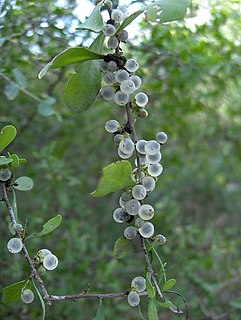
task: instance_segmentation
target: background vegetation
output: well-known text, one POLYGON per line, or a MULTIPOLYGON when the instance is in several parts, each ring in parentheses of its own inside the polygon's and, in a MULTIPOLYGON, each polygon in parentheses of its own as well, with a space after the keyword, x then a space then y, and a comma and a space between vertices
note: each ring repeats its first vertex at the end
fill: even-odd
MULTIPOLYGON (((241 307, 240 212, 241 173, 240 169, 241 151, 240 116, 241 86, 240 75, 241 57, 240 36, 241 22, 239 1, 220 1, 209 1, 205 12, 195 0, 186 21, 162 25, 149 25, 143 22, 135 40, 127 45, 126 56, 136 56, 142 65, 140 73, 144 80, 145 91, 150 95, 149 116, 147 120, 140 120, 137 126, 139 137, 150 139, 160 130, 167 132, 169 139, 163 152, 163 164, 165 169, 151 200, 159 212, 154 219, 157 229, 167 237, 167 244, 159 250, 164 262, 168 262, 167 277, 178 279, 175 289, 184 295, 190 307, 190 318, 197 320, 220 319, 240 320, 241 307), (196 19, 203 12, 206 18, 204 22, 196 19)), ((50 58, 69 45, 80 45, 85 42, 85 33, 74 30, 81 22, 76 18, 76 1, 6 1, 1 5, 0 22, 0 76, 1 80, 0 101, 0 125, 13 124, 18 128, 18 138, 9 149, 28 159, 28 163, 20 171, 34 179, 35 187, 30 193, 18 193, 19 211, 23 224, 27 218, 29 232, 40 229, 41 224, 59 212, 64 218, 61 228, 52 235, 29 242, 32 254, 44 247, 50 248, 60 259, 59 267, 52 273, 46 274, 46 283, 51 294, 79 293, 87 288, 104 292, 123 290, 128 287, 132 275, 142 273, 144 259, 137 249, 139 245, 136 241, 125 260, 117 261, 112 254, 114 241, 121 235, 121 228, 112 220, 112 212, 117 207, 118 195, 111 195, 101 199, 93 199, 89 194, 94 189, 102 167, 117 159, 116 148, 104 129, 105 121, 124 116, 121 108, 97 101, 94 107, 87 111, 69 110, 64 104, 61 90, 65 79, 71 68, 50 72, 45 80, 37 80, 37 73, 50 58)), ((0 283, 1 288, 26 277, 28 266, 20 256, 10 256, 5 245, 10 237, 6 222, 7 211, 0 203, 1 218, 0 283)), ((58 302, 48 308, 47 319, 93 319, 99 301, 83 301, 78 302, 58 302)), ((41 305, 37 301, 29 306, 20 303, 8 306, 0 304, 0 319, 39 319, 41 312, 41 305)), ((136 309, 131 309, 123 298, 105 302, 107 319, 139 319, 136 309)), ((176 319, 174 315, 164 309, 159 319, 176 319)))

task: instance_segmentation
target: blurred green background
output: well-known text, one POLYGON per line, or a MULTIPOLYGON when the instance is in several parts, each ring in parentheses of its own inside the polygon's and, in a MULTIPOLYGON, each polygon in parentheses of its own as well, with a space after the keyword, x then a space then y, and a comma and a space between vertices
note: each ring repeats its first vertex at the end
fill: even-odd
MULTIPOLYGON (((157 210, 155 220, 156 229, 167 237, 166 245, 158 249, 163 261, 167 263, 167 277, 177 279, 176 290, 186 297, 190 310, 190 320, 241 320, 241 306, 241 206, 240 197, 241 124, 240 120, 241 82, 240 76, 241 58, 241 34, 240 1, 194 1, 185 20, 164 25, 141 23, 141 27, 130 37, 135 39, 124 47, 126 57, 136 57, 142 66, 139 72, 144 81, 143 90, 149 94, 148 119, 137 121, 138 138, 153 139, 157 131, 165 131, 170 138, 163 149, 164 172, 149 200, 157 210)), ((118 159, 116 149, 109 134, 104 129, 105 120, 114 119, 124 122, 123 109, 98 100, 93 108, 86 111, 68 109, 63 102, 62 90, 65 79, 73 67, 51 71, 45 79, 37 81, 37 75, 42 66, 56 54, 68 46, 85 44, 89 35, 74 29, 81 23, 76 14, 84 9, 74 1, 14 1, 3 1, 0 14, 0 125, 12 124, 17 127, 18 137, 8 150, 28 159, 28 163, 17 172, 15 176, 28 175, 34 179, 35 188, 27 193, 18 192, 19 215, 23 224, 27 219, 29 233, 40 230, 43 223, 58 213, 62 214, 64 219, 60 228, 54 234, 29 242, 29 249, 33 256, 40 248, 48 248, 58 256, 60 263, 56 270, 47 274, 44 280, 51 294, 72 294, 81 292, 90 285, 90 292, 103 292, 122 291, 128 288, 133 277, 143 273, 144 259, 139 249, 139 242, 135 240, 125 260, 116 260, 113 255, 113 244, 123 231, 123 226, 115 223, 112 218, 112 212, 118 205, 119 192, 99 199, 92 198, 89 193, 94 190, 102 167, 118 159)), ((7 213, 2 202, 0 208, 2 220, 0 227, 1 240, 0 281, 1 288, 27 277, 29 268, 22 256, 9 254, 5 245, 10 237, 6 221, 7 213)), ((93 319, 98 305, 98 301, 86 300, 78 302, 59 302, 47 307, 47 319, 93 319)), ((12 305, 0 305, 0 319, 10 319, 33 320, 41 318, 41 306, 37 299, 32 305, 24 305, 20 302, 12 305)), ((128 320, 140 319, 136 309, 129 307, 124 298, 104 301, 107 319, 128 320)), ((177 316, 164 309, 160 313, 159 320, 186 318, 177 316)), ((174 298, 175 302, 183 309, 182 301, 174 298)), ((135 7, 143 5, 141 1, 135 1, 135 7)))

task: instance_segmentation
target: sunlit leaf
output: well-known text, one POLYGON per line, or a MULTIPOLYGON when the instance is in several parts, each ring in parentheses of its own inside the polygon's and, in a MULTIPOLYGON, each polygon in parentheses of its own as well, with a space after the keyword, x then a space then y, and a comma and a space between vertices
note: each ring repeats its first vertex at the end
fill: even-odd
POLYGON ((38 232, 39 233, 34 233, 26 237, 26 240, 28 240, 39 237, 46 235, 52 232, 57 229, 60 224, 62 220, 62 217, 59 213, 58 215, 53 218, 52 218, 46 222, 43 226, 42 231, 38 232))
POLYGON ((130 15, 130 16, 123 21, 123 22, 118 28, 116 32, 117 33, 122 30, 138 17, 140 14, 144 12, 144 8, 143 10, 139 10, 130 15))
POLYGON ((97 197, 101 197, 113 192, 123 189, 125 189, 129 187, 134 185, 134 183, 131 178, 131 176, 132 168, 130 162, 125 160, 121 160, 123 161, 118 161, 110 164, 102 169, 102 176, 99 182, 95 191, 91 193, 92 196, 97 197))
POLYGON ((168 22, 176 20, 181 19, 185 16, 187 9, 190 5, 190 0, 159 0, 151 4, 146 7, 147 11, 146 12, 146 18, 148 21, 157 22, 162 22, 160 23, 168 22))
POLYGON ((0 152, 8 146, 14 139, 17 133, 17 131, 15 127, 11 125, 6 125, 8 126, 3 127, 0 133, 0 152))
POLYGON ((73 48, 69 48, 65 50, 53 58, 40 72, 38 76, 39 79, 42 79, 47 73, 50 69, 54 69, 63 67, 69 65, 85 61, 92 60, 102 59, 103 55, 100 54, 89 49, 82 47, 77 47, 73 48))
POLYGON ((101 1, 101 2, 97 4, 91 14, 82 25, 78 28, 76 29, 81 30, 89 30, 95 32, 99 32, 103 29, 104 25, 103 19, 101 14, 100 9, 103 4, 103 1, 101 1))

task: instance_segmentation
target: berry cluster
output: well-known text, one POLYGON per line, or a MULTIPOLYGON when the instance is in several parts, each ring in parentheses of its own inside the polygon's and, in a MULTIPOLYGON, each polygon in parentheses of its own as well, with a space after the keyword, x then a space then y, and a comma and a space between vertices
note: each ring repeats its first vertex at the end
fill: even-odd
POLYGON ((58 265, 58 258, 54 255, 53 255, 51 251, 47 249, 40 249, 37 254, 36 261, 38 265, 38 272, 42 274, 43 275, 46 271, 47 270, 54 270, 58 265))
POLYGON ((127 299, 130 306, 135 307, 140 304, 140 298, 139 293, 140 293, 146 290, 146 281, 144 277, 138 276, 133 279, 131 283, 131 290, 128 295, 128 297, 127 299))

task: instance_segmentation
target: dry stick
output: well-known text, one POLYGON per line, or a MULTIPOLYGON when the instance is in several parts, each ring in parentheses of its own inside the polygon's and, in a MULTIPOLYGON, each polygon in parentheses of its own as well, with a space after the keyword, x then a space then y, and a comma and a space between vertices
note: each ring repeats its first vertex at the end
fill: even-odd
MULTIPOLYGON (((36 279, 39 284, 45 300, 50 303, 56 301, 71 300, 75 300, 87 298, 93 299, 91 298, 102 299, 111 298, 124 297, 128 295, 129 291, 126 291, 118 293, 108 293, 90 294, 84 293, 73 295, 65 295, 61 296, 53 295, 49 295, 43 281, 42 280, 38 273, 24 243, 23 245, 23 249, 22 250, 27 261, 30 266, 31 271, 31 275, 36 279)), ((2 182, 0 182, 1 187, 2 191, 2 199, 5 203, 12 223, 14 225, 17 223, 16 220, 14 213, 7 195, 6 185, 2 182)), ((21 232, 17 230, 16 232, 18 237, 21 238, 21 232)), ((147 293, 147 292, 143 292, 139 294, 146 297, 147 293)))
MULTIPOLYGON (((144 238, 140 235, 141 243, 142 248, 144 253, 147 265, 154 285, 160 298, 163 299, 163 295, 162 294, 159 286, 156 279, 155 274, 151 265, 151 264, 148 253, 147 252, 146 246, 144 238)), ((132 137, 135 144, 136 144, 137 140, 137 135, 135 130, 133 118, 131 112, 131 103, 128 103, 126 106, 126 110, 127 114, 128 124, 131 131, 132 137)), ((137 163, 138 173, 139 184, 142 184, 141 167, 139 154, 136 150, 137 163)))

